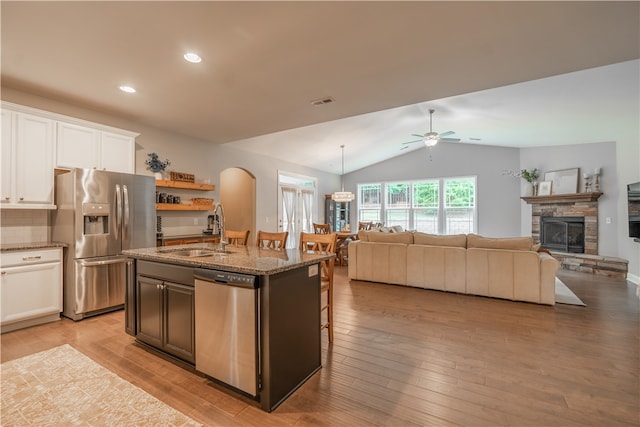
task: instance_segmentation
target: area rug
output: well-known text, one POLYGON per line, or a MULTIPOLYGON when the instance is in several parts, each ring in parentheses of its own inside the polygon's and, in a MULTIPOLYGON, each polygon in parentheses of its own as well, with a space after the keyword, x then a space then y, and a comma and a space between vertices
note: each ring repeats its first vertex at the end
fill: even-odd
POLYGON ((201 426, 192 419, 170 407, 141 389, 119 377, 68 345, 65 345, 1 364, 1 416, 0 423, 3 427, 14 426, 184 426, 201 426))
POLYGON ((556 277, 555 280, 555 299, 556 303, 566 304, 573 305, 586 306, 564 283, 556 277))

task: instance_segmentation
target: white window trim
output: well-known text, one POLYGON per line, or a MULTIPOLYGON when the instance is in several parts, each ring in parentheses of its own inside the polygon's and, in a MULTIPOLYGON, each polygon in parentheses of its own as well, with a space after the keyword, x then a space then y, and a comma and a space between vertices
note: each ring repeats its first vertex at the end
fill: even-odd
MULTIPOLYGON (((372 208, 362 208, 360 186, 373 185, 381 185, 381 204, 379 210, 380 221, 386 225, 390 225, 387 220, 387 186, 398 184, 409 184, 411 188, 409 198, 413 197, 412 192, 413 184, 421 182, 437 181, 439 190, 438 219, 438 234, 442 234, 446 231, 445 200, 445 193, 444 189, 446 181, 462 179, 472 179, 474 183, 473 229, 470 233, 477 233, 478 227, 478 219, 477 176, 440 177, 409 180, 400 180, 385 182, 373 182, 357 184, 357 198, 358 208, 357 217, 360 221, 360 210, 372 210, 372 208)), ((425 209, 423 208, 414 208, 412 201, 408 207, 409 213, 409 221, 411 229, 415 228, 413 224, 413 213, 414 209, 425 209)))

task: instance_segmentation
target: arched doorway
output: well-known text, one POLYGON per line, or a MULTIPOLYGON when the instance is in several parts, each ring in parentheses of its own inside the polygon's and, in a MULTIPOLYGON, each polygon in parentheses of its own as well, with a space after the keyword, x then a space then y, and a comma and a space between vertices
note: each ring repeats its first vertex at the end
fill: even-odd
POLYGON ((241 168, 232 167, 224 170, 220 173, 220 202, 224 206, 225 220, 225 228, 235 230, 250 230, 249 239, 249 243, 255 241, 256 232, 255 228, 256 218, 256 181, 255 176, 246 170, 241 168))

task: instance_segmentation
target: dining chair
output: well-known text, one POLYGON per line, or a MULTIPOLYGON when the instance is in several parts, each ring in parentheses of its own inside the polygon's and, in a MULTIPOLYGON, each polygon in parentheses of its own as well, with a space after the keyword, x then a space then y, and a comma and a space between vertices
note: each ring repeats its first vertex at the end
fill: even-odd
POLYGON ((237 246, 247 246, 248 242, 248 237, 251 230, 239 231, 229 230, 225 230, 225 237, 229 244, 237 246))
MULTIPOLYGON (((320 329, 328 329, 329 343, 333 343, 333 292, 334 274, 335 256, 320 262, 320 272, 321 286, 320 290, 321 298, 321 313, 326 310, 326 322, 321 322, 320 329), (326 292, 326 297, 323 301, 322 294, 326 292)), ((300 232, 300 250, 304 251, 309 250, 335 254, 336 247, 337 233, 320 234, 300 232)))
POLYGON ((313 227, 315 235, 316 234, 327 234, 331 232, 330 225, 331 224, 321 224, 313 223, 313 227))
POLYGON ((288 231, 280 232, 269 232, 258 230, 257 236, 256 247, 261 248, 284 249, 285 247, 288 236, 288 231))

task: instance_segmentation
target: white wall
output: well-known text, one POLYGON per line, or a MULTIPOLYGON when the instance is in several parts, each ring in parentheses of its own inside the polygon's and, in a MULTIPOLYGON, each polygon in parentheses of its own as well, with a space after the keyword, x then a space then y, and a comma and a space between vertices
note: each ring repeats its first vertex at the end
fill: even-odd
MULTIPOLYGON (((518 149, 510 148, 450 143, 442 143, 431 149, 431 160, 429 160, 429 151, 424 147, 372 166, 345 175, 345 190, 357 193, 357 183, 371 183, 446 177, 477 176, 478 230, 479 234, 496 237, 519 236, 521 232, 519 215, 520 207, 520 180, 502 174, 502 170, 519 170, 520 161, 518 149)), ((355 201, 351 226, 357 226, 355 201)))

